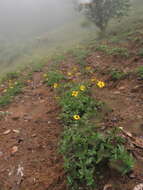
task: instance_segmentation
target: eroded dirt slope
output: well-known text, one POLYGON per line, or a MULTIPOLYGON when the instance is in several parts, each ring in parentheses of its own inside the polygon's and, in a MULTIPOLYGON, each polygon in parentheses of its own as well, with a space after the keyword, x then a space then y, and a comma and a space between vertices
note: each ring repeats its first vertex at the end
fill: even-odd
POLYGON ((63 162, 57 150, 59 139, 62 129, 57 118, 59 109, 55 102, 54 96, 52 91, 41 83, 41 79, 42 73, 36 73, 33 75, 34 87, 32 82, 23 90, 23 94, 17 96, 12 104, 5 108, 0 111, 7 111, 10 113, 4 118, 6 119, 0 121, 0 135, 1 133, 0 142, 0 189, 5 190, 27 190, 25 189, 34 190, 65 190, 66 188, 64 183, 64 179, 63 162))

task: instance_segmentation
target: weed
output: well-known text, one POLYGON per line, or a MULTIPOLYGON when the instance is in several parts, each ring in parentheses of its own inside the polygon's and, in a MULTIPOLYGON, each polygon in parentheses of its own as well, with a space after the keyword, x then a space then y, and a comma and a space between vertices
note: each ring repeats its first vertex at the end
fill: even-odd
POLYGON ((108 55, 118 56, 127 57, 129 56, 129 53, 127 48, 116 47, 112 47, 105 45, 101 45, 96 47, 96 51, 101 51, 108 55))
POLYGON ((127 74, 121 71, 115 69, 110 72, 111 80, 115 81, 120 80, 125 78, 127 74))
POLYGON ((10 103, 11 103, 12 100, 14 96, 15 96, 22 92, 22 90, 23 84, 20 82, 14 82, 14 83, 10 85, 6 90, 5 88, 3 95, 0 96, 0 106, 5 106, 10 103))
POLYGON ((9 80, 18 79, 20 75, 20 73, 18 72, 11 72, 7 73, 3 80, 9 80))
POLYGON ((61 73, 57 71, 52 71, 48 72, 48 73, 44 75, 45 79, 45 82, 48 84, 46 85, 53 86, 55 84, 59 83, 61 81, 66 79, 66 77, 61 73))
POLYGON ((75 85, 66 92, 64 94, 61 99, 60 104, 62 107, 62 112, 61 117, 66 125, 68 124, 80 122, 73 118, 77 115, 81 118, 80 119, 87 117, 88 117, 94 114, 101 105, 100 106, 99 102, 93 101, 93 99, 89 96, 89 92, 88 91, 87 86, 83 85, 75 85))
POLYGON ((111 48, 109 53, 114 56, 120 56, 125 57, 129 57, 129 53, 127 48, 115 47, 116 48, 111 48))
POLYGON ((61 152, 64 156, 65 165, 65 169, 68 174, 68 182, 71 187, 76 190, 83 186, 93 188, 96 186, 96 178, 98 178, 97 173, 99 173, 99 168, 102 164, 102 167, 107 168, 111 166, 115 165, 117 170, 124 174, 128 173, 132 168, 134 164, 134 161, 132 157, 124 148, 123 143, 123 138, 119 137, 117 131, 112 131, 106 135, 102 135, 95 131, 95 127, 91 126, 89 123, 84 121, 79 124, 78 126, 74 125, 70 128, 66 128, 63 135, 63 139, 61 145, 61 152))
POLYGON ((62 97, 60 103, 62 110, 62 118, 65 124, 65 128, 60 146, 60 151, 64 158, 64 166, 67 173, 68 174, 67 179, 69 186, 74 190, 80 189, 83 185, 85 189, 86 188, 95 188, 98 177, 99 169, 100 167, 104 168, 113 167, 124 175, 130 171, 134 165, 134 161, 131 155, 125 150, 124 145, 124 140, 119 135, 118 131, 115 129, 111 131, 104 135, 96 131, 96 127, 89 122, 90 117, 96 114, 100 110, 103 105, 101 102, 96 101, 91 98, 90 93, 86 85, 74 85, 72 86, 68 85, 66 91, 62 97))
POLYGON ((140 66, 137 71, 138 75, 142 80, 143 78, 143 66, 140 66))

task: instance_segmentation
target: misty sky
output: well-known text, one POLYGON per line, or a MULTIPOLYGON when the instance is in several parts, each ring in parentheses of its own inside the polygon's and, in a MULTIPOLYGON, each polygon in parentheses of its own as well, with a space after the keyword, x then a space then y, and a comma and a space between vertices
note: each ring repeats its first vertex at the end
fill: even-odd
POLYGON ((0 38, 7 37, 11 37, 15 38, 28 36, 33 35, 38 35, 43 32, 45 32, 52 28, 54 28, 60 24, 62 24, 70 19, 74 16, 73 10, 70 1, 66 0, 0 0, 0 38))

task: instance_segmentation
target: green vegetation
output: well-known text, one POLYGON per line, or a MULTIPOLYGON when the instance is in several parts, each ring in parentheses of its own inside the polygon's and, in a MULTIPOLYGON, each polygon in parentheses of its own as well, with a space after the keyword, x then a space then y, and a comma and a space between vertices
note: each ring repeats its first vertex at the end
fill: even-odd
POLYGON ((8 115, 10 115, 10 113, 6 111, 7 112, 1 111, 0 112, 0 120, 2 120, 8 115))
POLYGON ((137 73, 138 71, 138 75, 142 80, 143 78, 143 66, 141 66, 139 67, 137 73))
MULTIPOLYGON (((60 104, 62 108, 62 113, 61 115, 63 120, 67 125, 73 123, 77 122, 74 118, 75 115, 77 115, 81 118, 83 117, 85 118, 92 114, 96 112, 99 105, 98 104, 100 103, 97 103, 91 99, 91 98, 88 94, 87 89, 84 91, 80 90, 80 85, 78 85, 71 88, 70 89, 70 90, 65 93, 64 94, 61 99, 60 104)), ((88 88, 83 85, 81 85, 81 89, 83 86, 83 89, 88 88)))
POLYGON ((114 69, 110 72, 111 80, 115 81, 123 79, 127 76, 127 73, 125 73, 116 69, 114 69))
POLYGON ((52 85, 57 84, 63 80, 65 80, 66 79, 64 75, 61 73, 57 71, 49 71, 48 73, 44 75, 46 84, 50 86, 54 86, 52 85))
POLYGON ((114 18, 120 18, 125 15, 127 15, 127 11, 128 11, 130 5, 130 1, 128 0, 113 0, 115 1, 109 0, 94 0, 90 3, 88 3, 82 6, 82 4, 80 5, 82 9, 86 10, 85 11, 85 14, 89 20, 90 20, 100 29, 102 33, 105 33, 105 31, 110 20, 114 18))
POLYGON ((104 176, 104 172, 109 166, 114 164, 114 168, 116 167, 117 170, 123 174, 128 173, 132 168, 134 164, 134 161, 132 157, 124 148, 123 143, 123 139, 117 135, 117 132, 113 131, 106 135, 101 135, 101 133, 96 132, 96 128, 92 126, 88 122, 82 121, 77 125, 73 125, 69 128, 66 128, 63 136, 63 140, 61 144, 61 153, 63 154, 65 163, 65 168, 68 175, 68 182, 72 189, 80 189, 80 187, 89 188, 96 187, 96 183, 101 176, 104 176), (102 173, 100 171, 102 167, 102 173))
POLYGON ((5 106, 10 103, 11 103, 12 100, 14 96, 15 96, 22 92, 23 84, 24 83, 18 82, 9 82, 9 84, 8 88, 6 88, 3 92, 3 93, 0 97, 0 107, 5 106))
POLYGON ((61 96, 60 104, 62 108, 62 118, 64 122, 65 128, 62 139, 60 147, 60 151, 64 158, 64 163, 65 169, 68 175, 67 178, 69 186, 74 190, 85 188, 92 188, 96 187, 96 183, 98 183, 98 179, 102 176, 104 176, 104 171, 110 167, 115 169, 123 174, 130 172, 134 164, 133 157, 125 150, 124 145, 124 141, 119 134, 117 129, 112 130, 105 134, 103 134, 97 130, 96 126, 89 121, 92 116, 95 115, 102 110, 103 103, 93 100, 90 95, 89 89, 84 85, 73 85, 71 86, 69 85, 70 88, 66 88, 61 96))
POLYGON ((100 45, 96 47, 96 51, 100 51, 103 52, 108 55, 118 56, 125 57, 129 57, 129 52, 127 48, 117 47, 112 47, 105 45, 100 45))

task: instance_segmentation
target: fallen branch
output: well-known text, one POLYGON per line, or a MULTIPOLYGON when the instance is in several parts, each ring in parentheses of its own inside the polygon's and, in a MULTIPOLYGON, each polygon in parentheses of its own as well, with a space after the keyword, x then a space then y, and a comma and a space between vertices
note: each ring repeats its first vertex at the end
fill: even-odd
POLYGON ((130 139, 132 143, 133 144, 137 147, 143 149, 143 139, 139 138, 140 137, 135 137, 129 132, 120 127, 120 129, 123 133, 123 134, 129 138, 130 138, 130 139))

